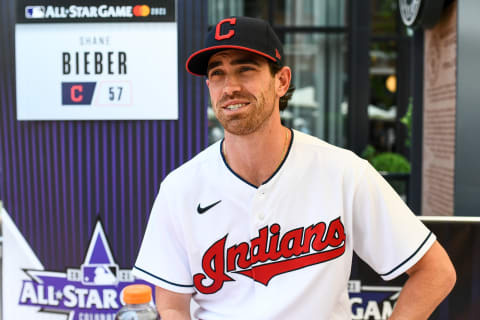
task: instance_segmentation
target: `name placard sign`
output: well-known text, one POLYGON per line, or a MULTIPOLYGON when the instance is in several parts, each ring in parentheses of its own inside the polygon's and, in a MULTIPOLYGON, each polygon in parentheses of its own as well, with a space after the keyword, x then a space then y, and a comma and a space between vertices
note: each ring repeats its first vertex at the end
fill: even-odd
POLYGON ((148 119, 178 119, 177 27, 174 0, 133 2, 129 1, 76 1, 56 1, 54 6, 47 0, 43 5, 36 1, 23 0, 17 2, 17 13, 15 30, 16 60, 17 120, 99 120, 148 119))

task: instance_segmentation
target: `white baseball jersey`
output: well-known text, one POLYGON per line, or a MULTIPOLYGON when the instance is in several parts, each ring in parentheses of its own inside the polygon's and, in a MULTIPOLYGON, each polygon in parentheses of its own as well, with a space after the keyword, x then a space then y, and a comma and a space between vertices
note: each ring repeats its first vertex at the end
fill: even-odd
POLYGON ((284 161, 271 178, 257 188, 236 175, 228 166, 221 153, 221 142, 217 142, 165 178, 153 207, 139 255, 133 270, 134 275, 166 289, 181 293, 191 293, 198 307, 194 313, 195 318, 204 320, 225 319, 351 319, 351 309, 347 289, 354 251, 385 280, 394 278, 415 264, 433 244, 435 237, 412 213, 391 187, 369 164, 352 153, 297 131, 292 131, 292 141, 284 161))

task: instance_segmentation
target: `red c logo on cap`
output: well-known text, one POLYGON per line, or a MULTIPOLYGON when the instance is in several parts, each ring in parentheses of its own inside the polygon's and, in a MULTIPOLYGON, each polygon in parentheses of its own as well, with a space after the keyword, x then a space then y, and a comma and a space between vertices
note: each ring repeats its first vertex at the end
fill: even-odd
POLYGON ((232 37, 235 33, 236 32, 232 29, 226 34, 222 35, 220 34, 221 30, 221 25, 229 21, 230 25, 235 25, 236 23, 236 18, 228 18, 219 22, 216 27, 215 39, 220 41, 221 40, 227 39, 232 37))

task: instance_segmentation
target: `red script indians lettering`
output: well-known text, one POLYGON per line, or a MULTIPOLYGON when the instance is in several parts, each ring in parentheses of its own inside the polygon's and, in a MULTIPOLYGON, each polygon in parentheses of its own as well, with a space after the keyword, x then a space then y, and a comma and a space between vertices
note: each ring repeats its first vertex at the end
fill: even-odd
POLYGON ((247 242, 241 242, 226 249, 227 234, 207 249, 202 258, 203 273, 196 273, 193 278, 195 287, 202 293, 211 294, 220 290, 225 282, 234 280, 227 273, 234 273, 244 275, 266 286, 272 278, 278 275, 335 259, 345 253, 345 241, 346 237, 343 225, 339 217, 329 223, 328 228, 324 222, 317 223, 306 228, 302 227, 288 231, 281 236, 281 228, 279 224, 275 224, 259 229, 258 236, 247 242))

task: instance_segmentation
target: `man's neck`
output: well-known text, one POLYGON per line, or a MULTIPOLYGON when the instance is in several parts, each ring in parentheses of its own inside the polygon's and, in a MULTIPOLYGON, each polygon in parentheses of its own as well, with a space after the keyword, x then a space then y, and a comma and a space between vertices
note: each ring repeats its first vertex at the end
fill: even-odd
POLYGON ((265 181, 270 178, 280 165, 285 157, 291 137, 290 131, 279 123, 267 128, 262 128, 248 135, 237 136, 226 132, 224 143, 224 156, 228 164, 233 171, 247 181, 255 186, 259 186, 265 181))

